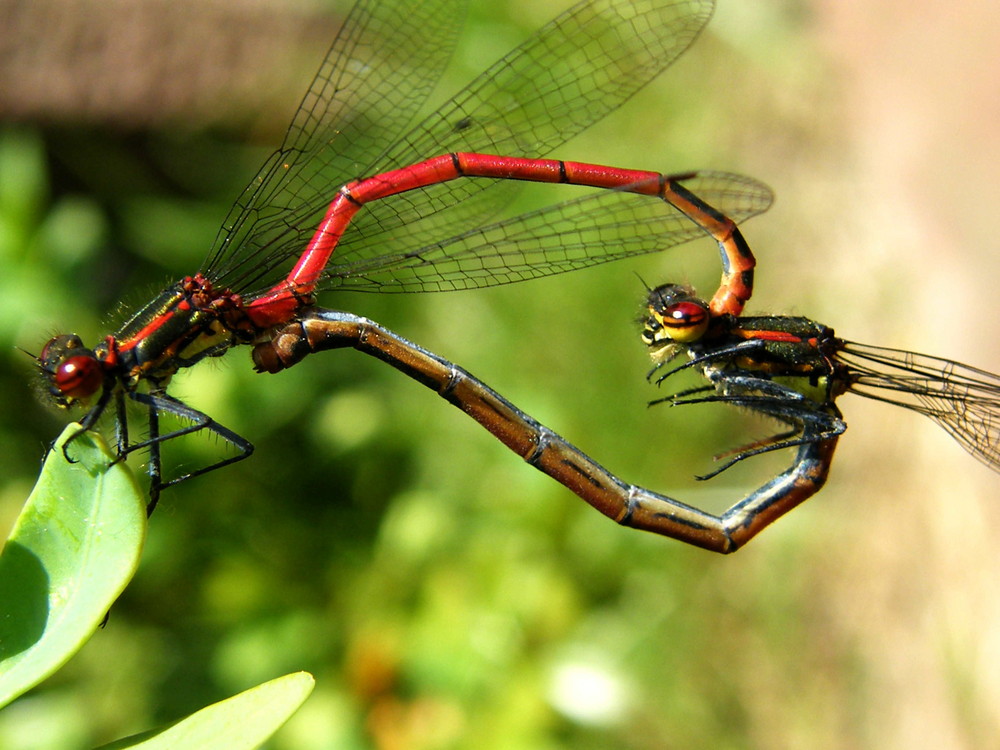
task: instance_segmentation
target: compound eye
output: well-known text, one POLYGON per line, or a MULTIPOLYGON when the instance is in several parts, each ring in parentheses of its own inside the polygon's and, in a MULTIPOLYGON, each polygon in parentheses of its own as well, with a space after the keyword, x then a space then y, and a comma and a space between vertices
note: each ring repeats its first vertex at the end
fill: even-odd
POLYGON ((84 355, 76 355, 69 357, 57 366, 52 376, 52 383, 56 390, 63 396, 69 399, 84 399, 94 394, 101 388, 103 381, 103 371, 96 357, 84 355))
POLYGON ((71 353, 77 350, 86 351, 81 339, 76 334, 67 334, 54 337, 47 342, 39 355, 38 360, 44 367, 51 368, 55 367, 71 353))
POLYGON ((680 343, 691 343, 700 339, 708 329, 710 317, 707 305, 700 301, 686 300, 673 303, 656 313, 663 330, 671 340, 680 343))

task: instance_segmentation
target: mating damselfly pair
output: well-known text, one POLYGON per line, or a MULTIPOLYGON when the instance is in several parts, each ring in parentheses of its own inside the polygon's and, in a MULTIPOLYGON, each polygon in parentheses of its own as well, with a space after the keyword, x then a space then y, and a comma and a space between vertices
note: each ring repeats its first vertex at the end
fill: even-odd
POLYGON ((845 424, 834 401, 848 389, 903 404, 936 418, 980 459, 997 469, 997 377, 947 360, 845 343, 826 328, 799 317, 740 317, 752 291, 755 260, 736 224, 768 208, 772 194, 763 184, 734 174, 689 172, 676 175, 541 158, 624 102, 670 64, 693 42, 712 14, 711 0, 587 0, 561 15, 426 117, 415 121, 448 59, 463 4, 454 0, 420 3, 403 15, 392 3, 362 1, 350 12, 281 144, 237 200, 201 270, 170 286, 91 350, 75 335, 54 337, 38 358, 57 404, 89 406, 82 427, 89 430, 110 407, 120 428, 119 455, 149 449, 151 512, 164 488, 249 456, 252 443, 166 392, 175 372, 241 344, 253 345, 257 369, 274 373, 313 351, 354 345, 433 387, 539 469, 557 479, 614 520, 719 551, 731 551, 821 487, 845 424), (683 286, 652 289, 644 338, 659 356, 660 373, 683 357, 706 377, 705 386, 667 398, 673 403, 722 401, 751 409, 785 424, 785 432, 737 452, 734 460, 788 446, 797 452, 790 468, 718 517, 620 480, 465 371, 362 317, 316 308, 316 294, 329 290, 394 292, 473 289, 543 276, 670 247, 707 234, 719 243, 723 264, 722 283, 707 304, 683 286), (160 468, 160 448, 170 438, 203 429, 234 446, 236 454, 213 465, 165 479, 160 468), (518 180, 601 187, 593 194, 496 223, 488 220, 518 180), (130 440, 123 408, 127 398, 146 406, 150 428, 145 440, 130 440), (158 417, 175 415, 189 426, 161 435, 158 417), (371 137, 376 122, 378 133, 397 132, 395 139, 371 137))

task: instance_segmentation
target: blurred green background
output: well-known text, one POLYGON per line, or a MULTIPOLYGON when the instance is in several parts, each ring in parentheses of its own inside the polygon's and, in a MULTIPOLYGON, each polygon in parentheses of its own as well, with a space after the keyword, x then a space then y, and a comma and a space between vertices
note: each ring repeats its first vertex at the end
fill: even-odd
MULTIPOLYGON (((980 748, 1000 745, 1000 524, 995 479, 925 419, 849 397, 842 404, 849 423, 828 488, 734 557, 725 558, 615 526, 551 480, 535 472, 433 393, 354 351, 324 353, 279 376, 254 375, 245 350, 178 375, 170 391, 256 443, 252 459, 167 491, 153 520, 143 566, 102 632, 59 674, 0 714, 0 748, 83 748, 166 722, 278 674, 306 668, 319 678, 313 698, 272 743, 273 748, 980 748)), ((622 110, 557 152, 559 157, 665 171, 708 168, 745 172, 775 187, 778 204, 744 230, 761 263, 751 311, 809 314, 854 339, 927 351, 998 370, 995 229, 1000 79, 991 64, 1000 11, 987 2, 722 0, 704 36, 669 72, 622 110)), ((31 358, 49 336, 71 329, 93 343, 160 287, 198 267, 230 203, 280 136, 336 28, 341 8, 311 2, 0 1, 0 379, 0 525, 9 528, 32 484, 45 448, 67 418, 34 398, 31 358)), ((710 292, 719 274, 714 245, 706 241, 640 260, 499 289, 439 295, 327 295, 322 303, 366 315, 467 368, 626 480, 718 511, 780 469, 784 457, 760 459, 703 485, 693 481, 716 453, 767 434, 768 426, 720 408, 648 409, 647 361, 637 334, 643 282, 684 281, 710 292)), ((474 1, 445 89, 452 91, 569 3, 532 0, 474 1)), ((201 437, 169 444, 172 459, 194 465, 214 460, 225 446, 201 437)), ((558 200, 562 193, 535 189, 524 203, 558 200)))

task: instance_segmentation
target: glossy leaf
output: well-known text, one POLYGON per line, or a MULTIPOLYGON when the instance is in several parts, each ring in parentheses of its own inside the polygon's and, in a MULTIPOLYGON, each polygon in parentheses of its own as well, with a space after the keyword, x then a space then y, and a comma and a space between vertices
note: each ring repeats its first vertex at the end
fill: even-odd
POLYGON ((67 461, 62 446, 67 438, 80 430, 79 424, 68 426, 45 461, 39 480, 27 501, 0 555, 0 706, 7 703, 48 677, 76 653, 97 629, 137 568, 146 530, 144 497, 124 463, 111 464, 113 457, 104 443, 93 433, 80 434, 67 449, 74 462, 67 461))
POLYGON ((143 750, 170 750, 174 748, 189 750, 249 750, 258 747, 283 725, 305 700, 314 688, 314 678, 307 672, 297 672, 274 679, 205 708, 180 721, 165 728, 123 739, 102 747, 101 750, 122 750, 126 748, 139 748, 143 750))

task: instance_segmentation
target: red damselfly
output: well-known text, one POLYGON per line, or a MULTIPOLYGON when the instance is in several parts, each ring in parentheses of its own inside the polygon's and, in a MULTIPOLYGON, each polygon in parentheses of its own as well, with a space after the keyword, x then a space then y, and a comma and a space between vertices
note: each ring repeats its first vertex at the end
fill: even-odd
POLYGON ((359 0, 348 16, 292 122, 282 146, 265 163, 234 205, 202 270, 165 290, 91 350, 76 335, 55 336, 44 348, 38 360, 54 400, 61 406, 88 405, 81 429, 90 429, 113 403, 119 430, 119 456, 149 448, 150 512, 163 488, 247 457, 252 443, 165 392, 175 372, 241 344, 267 339, 269 331, 307 313, 318 291, 332 289, 390 292, 478 288, 538 277, 669 247, 708 232, 720 243, 727 274, 712 302, 714 312, 738 314, 749 295, 754 263, 734 223, 768 207, 769 190, 743 177, 710 175, 707 204, 680 183, 686 177, 539 158, 617 107, 669 65, 691 44, 711 16, 713 0, 583 0, 547 25, 428 116, 412 125, 450 55, 464 4, 461 0, 428 0, 405 8, 377 0, 359 0), (518 181, 565 183, 610 189, 598 204, 586 199, 567 202, 514 221, 477 229, 518 181), (235 448, 235 456, 164 481, 160 467, 159 446, 167 439, 207 429, 235 448), (147 407, 150 433, 144 441, 130 441, 125 416, 126 397, 147 407), (171 413, 188 425, 161 435, 158 416, 171 413), (641 201, 634 193, 662 199, 677 211, 665 216, 659 201, 641 201))

